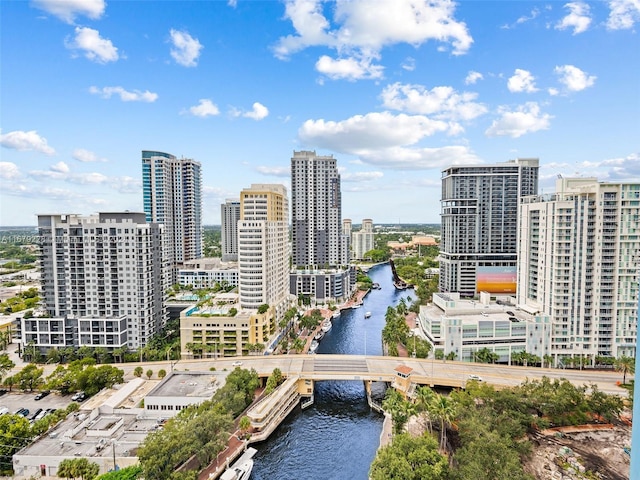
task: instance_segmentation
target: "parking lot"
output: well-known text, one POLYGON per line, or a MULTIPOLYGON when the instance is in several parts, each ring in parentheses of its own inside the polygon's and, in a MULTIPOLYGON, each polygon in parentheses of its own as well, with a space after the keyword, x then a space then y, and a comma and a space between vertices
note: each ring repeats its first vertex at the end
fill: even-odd
POLYGON ((34 400, 38 392, 27 393, 15 392, 10 392, 0 396, 0 410, 4 407, 8 408, 8 413, 15 413, 20 409, 25 408, 29 410, 28 418, 39 409, 59 409, 64 408, 72 402, 71 395, 63 396, 53 392, 40 400, 34 400))

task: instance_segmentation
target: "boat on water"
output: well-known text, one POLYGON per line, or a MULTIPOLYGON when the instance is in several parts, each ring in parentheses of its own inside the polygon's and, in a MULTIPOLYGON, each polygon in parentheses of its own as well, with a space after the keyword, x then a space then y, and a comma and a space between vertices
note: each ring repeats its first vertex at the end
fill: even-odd
POLYGON ((371 312, 366 312, 364 317, 366 318, 370 318, 372 314, 371 312))
POLYGON ((311 354, 315 354, 319 346, 319 342, 318 341, 314 339, 311 343, 308 353, 311 354))
POLYGON ((340 310, 336 310, 332 315, 332 319, 333 317, 334 319, 340 317, 341 313, 341 311, 340 310))
POLYGON ((220 480, 248 480, 251 474, 254 464, 253 457, 257 451, 255 448, 248 448, 242 455, 233 465, 226 469, 220 477, 220 480))
POLYGON ((373 283, 371 288, 373 289, 380 290, 381 288, 380 284, 378 283, 373 283))
POLYGON ((332 329, 332 323, 331 321, 327 319, 328 320, 324 320, 321 325, 321 331, 326 333, 327 332, 332 329))
POLYGON ((317 340, 315 341, 320 342, 323 338, 325 334, 325 332, 321 330, 314 336, 314 340, 317 340))

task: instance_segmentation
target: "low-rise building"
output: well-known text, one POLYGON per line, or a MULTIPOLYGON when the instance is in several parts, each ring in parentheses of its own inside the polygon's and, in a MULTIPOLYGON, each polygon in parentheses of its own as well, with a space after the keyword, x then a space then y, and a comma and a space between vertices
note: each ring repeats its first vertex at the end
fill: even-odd
POLYGON ((433 304, 421 306, 418 318, 421 330, 436 350, 441 349, 445 356, 455 353, 455 359, 462 361, 474 361, 474 353, 485 348, 498 355, 498 362, 510 364, 513 353, 526 352, 542 359, 551 352, 551 323, 548 316, 537 312, 532 313, 510 306, 503 301, 499 304, 491 301, 488 293, 482 292, 479 301, 460 298, 459 293, 434 293, 433 304))
POLYGON ((349 299, 355 288, 356 272, 352 266, 347 268, 326 269, 312 270, 296 270, 290 273, 290 293, 297 298, 303 297, 307 297, 314 300, 318 303, 331 303, 329 302, 342 303, 349 299))
POLYGON ((230 293, 216 295, 201 305, 195 305, 182 311, 180 317, 181 355, 183 359, 204 358, 216 358, 220 357, 246 355, 251 353, 249 346, 260 344, 267 346, 274 337, 276 330, 276 310, 275 306, 269 306, 266 311, 242 308, 238 300, 238 295, 230 293))
POLYGON ((217 284, 224 286, 238 286, 238 267, 237 262, 222 262, 220 258, 207 258, 196 259, 185 262, 183 267, 178 272, 178 280, 181 286, 189 286, 194 289, 212 288, 217 284))

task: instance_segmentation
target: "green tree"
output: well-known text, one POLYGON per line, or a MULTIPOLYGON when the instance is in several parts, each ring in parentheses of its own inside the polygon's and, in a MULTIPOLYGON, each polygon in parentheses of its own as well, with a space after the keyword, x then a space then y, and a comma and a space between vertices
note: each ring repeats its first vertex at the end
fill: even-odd
POLYGON ((158 377, 159 379, 163 379, 166 375, 167 373, 165 369, 160 369, 158 372, 158 377))
POLYGON ((480 363, 495 363, 499 359, 499 355, 485 347, 480 349, 473 353, 474 361, 480 363))
MULTIPOLYGON (((369 479, 374 480, 448 480, 448 460, 437 451, 438 446, 436 440, 429 435, 425 435, 414 438, 407 434, 395 435, 392 443, 379 450, 370 468, 369 479)), ((484 477, 474 477, 479 479, 484 477)))
POLYGON ((43 368, 38 368, 36 364, 30 363, 14 376, 17 385, 23 390, 33 391, 45 383, 42 377, 44 370, 43 368))
POLYGON ((92 462, 85 458, 75 458, 73 459, 65 459, 61 461, 58 467, 58 477, 71 478, 79 478, 83 480, 93 480, 98 474, 100 469, 98 463, 92 462))
POLYGON ((435 419, 439 420, 440 424, 440 451, 445 452, 447 445, 447 430, 456 415, 456 409, 457 405, 453 399, 444 395, 436 394, 436 396, 432 403, 431 411, 435 419))
POLYGON ((388 389, 382 404, 383 409, 391 415, 393 426, 393 430, 396 435, 403 431, 405 425, 409 418, 414 412, 414 406, 409 402, 395 389, 388 389))
POLYGON ((152 379, 151 378, 153 375, 153 370, 149 369, 146 372, 146 377, 147 375, 148 379, 152 379))
POLYGON ((416 407, 417 412, 421 414, 421 416, 425 417, 427 424, 429 433, 433 432, 432 431, 432 424, 431 419, 432 415, 430 412, 434 401, 436 397, 435 392, 428 386, 421 386, 416 389, 416 395, 415 399, 416 407))
POLYGON ((15 363, 10 359, 8 354, 7 353, 4 353, 0 354, 0 379, 9 371, 13 368, 15 367, 15 363))
POLYGON ((96 478, 96 480, 136 480, 141 478, 142 472, 142 467, 138 465, 126 467, 119 470, 109 472, 101 475, 96 478))
POLYGON ((133 372, 134 376, 138 377, 139 379, 142 375, 144 370, 143 369, 141 366, 136 366, 133 372))
POLYGON ((622 356, 615 360, 614 366, 617 371, 623 373, 623 384, 626 384, 626 378, 627 374, 633 374, 635 371, 635 358, 626 356, 622 356))

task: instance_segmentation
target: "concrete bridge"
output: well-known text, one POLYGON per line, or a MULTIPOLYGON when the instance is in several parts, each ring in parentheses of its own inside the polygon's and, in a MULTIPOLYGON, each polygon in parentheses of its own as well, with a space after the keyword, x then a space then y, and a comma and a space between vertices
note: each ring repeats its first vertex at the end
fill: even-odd
MULTIPOLYGON (((620 373, 605 371, 558 369, 498 365, 423 359, 377 356, 329 354, 305 355, 283 355, 249 356, 217 359, 183 360, 173 363, 173 368, 180 370, 208 370, 213 367, 219 370, 235 368, 234 364, 240 363, 241 368, 254 369, 262 377, 268 376, 275 368, 279 368, 285 377, 295 376, 302 380, 320 381, 325 380, 348 380, 393 382, 397 375, 396 369, 402 365, 412 368, 411 381, 417 384, 443 387, 464 388, 472 375, 477 375, 485 382, 500 388, 519 385, 526 380, 540 379, 544 376, 554 379, 566 379, 578 386, 596 384, 600 390, 610 394, 625 396, 628 392, 615 383, 623 379, 620 373)), ((158 362, 158 367, 168 369, 165 362, 158 362)), ((135 364, 119 364, 120 368, 135 364)))

